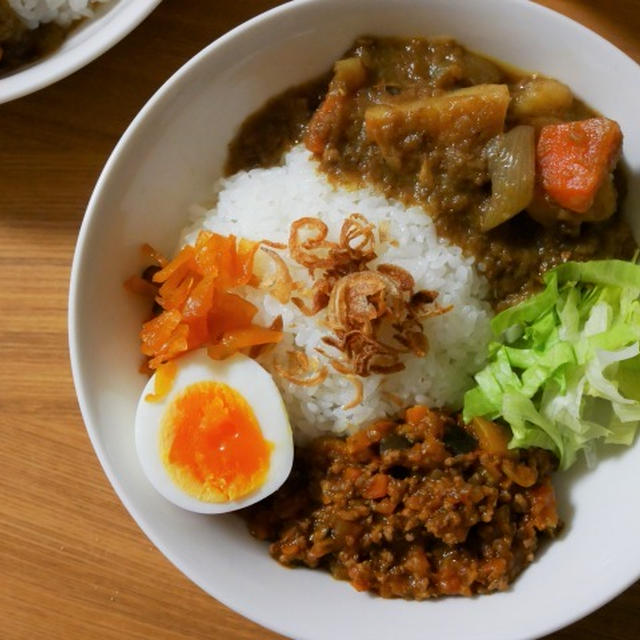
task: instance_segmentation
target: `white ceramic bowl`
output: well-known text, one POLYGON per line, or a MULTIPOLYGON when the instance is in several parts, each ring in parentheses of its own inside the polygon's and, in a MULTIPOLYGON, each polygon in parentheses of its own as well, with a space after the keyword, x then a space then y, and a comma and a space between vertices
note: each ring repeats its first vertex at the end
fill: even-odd
POLYGON ((516 0, 303 0, 284 5, 231 31, 191 60, 157 92, 127 130, 101 175, 82 225, 72 272, 69 320, 72 367, 80 405, 94 448, 117 493, 146 534, 175 565, 211 595, 251 619, 298 640, 374 640, 395 637, 411 640, 427 637, 494 640, 539 637, 581 617, 608 601, 640 576, 640 516, 636 507, 640 445, 606 458, 589 474, 579 469, 556 478, 560 510, 568 526, 563 536, 547 547, 508 592, 471 599, 454 598, 421 603, 371 598, 321 572, 283 569, 270 558, 265 545, 252 539, 237 517, 205 517, 179 510, 160 497, 145 479, 135 455, 133 423, 137 397, 146 380, 136 372, 139 362, 137 337, 144 310, 123 290, 122 281, 138 267, 138 246, 145 241, 168 253, 173 250, 188 208, 220 174, 227 143, 242 120, 273 94, 326 70, 358 34, 435 35, 449 33, 474 50, 564 80, 591 105, 620 122, 625 135, 625 157, 630 169, 630 192, 626 204, 638 230, 640 193, 640 121, 636 115, 640 97, 640 68, 610 44, 579 25, 533 3, 516 0))
POLYGON ((94 16, 84 21, 70 33, 60 48, 48 55, 26 66, 18 68, 10 74, 0 78, 0 104, 27 95, 61 80, 89 63, 115 45, 143 21, 162 0, 114 0, 95 9, 94 16))

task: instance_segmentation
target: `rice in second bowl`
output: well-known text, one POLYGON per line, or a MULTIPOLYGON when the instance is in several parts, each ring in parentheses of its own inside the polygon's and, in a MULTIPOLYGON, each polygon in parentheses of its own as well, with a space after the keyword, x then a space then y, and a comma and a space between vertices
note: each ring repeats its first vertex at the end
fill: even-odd
MULTIPOLYGON (((308 152, 297 146, 286 155, 282 166, 240 172, 216 184, 212 208, 201 204, 193 207, 193 222, 183 233, 181 244, 194 243, 200 229, 256 240, 287 243, 291 223, 303 217, 314 217, 323 221, 329 229, 328 240, 336 240, 344 219, 357 212, 376 227, 376 257, 369 265, 392 264, 407 270, 414 279, 416 290, 425 289, 438 291, 437 305, 453 308, 445 314, 421 321, 430 349, 422 359, 409 353, 402 356, 404 370, 391 374, 372 374, 362 378, 364 398, 356 407, 346 408, 354 398, 354 384, 348 377, 328 367, 328 376, 317 386, 300 386, 285 379, 275 370, 274 363, 292 350, 302 351, 310 358, 323 359, 317 350, 328 351, 323 339, 332 334, 323 324, 327 309, 308 317, 292 302, 282 303, 260 289, 245 286, 240 294, 259 308, 256 322, 267 327, 280 315, 283 321, 283 339, 271 352, 257 358, 273 375, 282 392, 298 441, 324 434, 350 432, 383 415, 393 415, 402 407, 417 404, 456 409, 461 406, 463 394, 472 384, 472 375, 483 363, 490 334, 491 309, 486 301, 487 283, 474 271, 473 260, 464 256, 461 249, 437 237, 432 221, 420 207, 408 207, 379 195, 370 188, 347 190, 333 187, 318 171, 308 152)), ((294 281, 312 285, 308 270, 282 253, 294 281)))

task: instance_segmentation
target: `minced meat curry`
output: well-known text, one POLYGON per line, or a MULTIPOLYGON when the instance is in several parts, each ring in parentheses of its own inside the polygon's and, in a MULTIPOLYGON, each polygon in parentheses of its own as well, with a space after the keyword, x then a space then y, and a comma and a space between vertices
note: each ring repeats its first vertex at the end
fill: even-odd
POLYGON ((622 175, 616 168, 623 140, 618 125, 589 109, 561 82, 509 68, 470 52, 451 39, 408 39, 363 37, 336 63, 333 73, 283 93, 246 121, 230 147, 227 172, 277 164, 290 145, 303 140, 331 180, 348 185, 372 185, 388 196, 409 204, 421 204, 435 222, 438 233, 459 245, 474 258, 490 284, 491 301, 499 307, 509 305, 538 289, 543 272, 563 261, 611 257, 630 258, 637 246, 617 204, 625 193, 622 175))
POLYGON ((418 406, 408 409, 402 421, 381 420, 347 438, 324 437, 297 452, 291 477, 277 493, 251 508, 247 514, 252 534, 271 541, 271 556, 286 566, 303 565, 328 569, 336 578, 347 580, 358 590, 373 592, 381 596, 420 599, 449 595, 468 595, 504 590, 533 559, 541 538, 555 535, 559 527, 550 475, 556 462, 551 454, 543 450, 507 451, 505 434, 499 426, 483 420, 466 430, 450 415, 418 406))

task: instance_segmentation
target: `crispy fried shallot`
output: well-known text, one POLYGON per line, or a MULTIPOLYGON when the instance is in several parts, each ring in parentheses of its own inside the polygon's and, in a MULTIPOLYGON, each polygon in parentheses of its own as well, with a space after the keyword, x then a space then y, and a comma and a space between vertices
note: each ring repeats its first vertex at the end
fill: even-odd
POLYGON ((340 234, 339 250, 347 253, 350 261, 355 262, 365 263, 370 261, 376 257, 375 250, 375 244, 374 227, 362 214, 354 213, 344 220, 340 234))
POLYGON ((294 284, 288 268, 283 258, 272 249, 265 246, 261 246, 260 251, 271 259, 273 267, 270 274, 262 279, 257 283, 257 287, 266 290, 277 299, 280 303, 285 304, 289 302, 294 284))
POLYGON ((355 395, 353 399, 348 403, 343 406, 343 410, 349 410, 359 405, 362 401, 364 396, 362 380, 358 377, 353 375, 348 375, 347 378, 354 386, 355 390, 355 395))
POLYGON ((289 242, 289 250, 292 258, 297 262, 311 271, 317 268, 329 268, 335 263, 328 250, 336 247, 335 243, 330 242, 326 240, 328 229, 325 223, 317 218, 309 217, 304 217, 292 222, 290 227, 289 242))
POLYGON ((328 305, 327 322, 331 329, 347 332, 351 329, 361 331, 368 336, 373 336, 373 322, 384 315, 387 310, 385 299, 386 287, 385 279, 378 273, 368 270, 354 273, 342 277, 336 284, 331 293, 328 305))
POLYGON ((290 227, 289 252, 294 260, 309 270, 310 275, 314 278, 316 270, 323 270, 309 291, 310 303, 299 297, 291 297, 292 302, 307 316, 312 316, 327 308, 327 325, 335 335, 324 338, 325 343, 343 353, 342 359, 328 357, 334 369, 344 375, 366 376, 372 373, 390 373, 402 370, 401 354, 409 353, 421 357, 427 354, 429 346, 421 321, 445 313, 452 308, 434 305, 439 292, 427 290, 415 292, 415 281, 409 272, 394 264, 381 264, 374 270, 367 265, 376 258, 375 227, 362 214, 354 213, 343 221, 338 243, 327 240, 328 230, 326 224, 317 218, 307 217, 296 220, 290 227), (381 339, 382 333, 392 339, 393 345, 381 339))
POLYGON ((410 273, 403 269, 395 265, 389 264, 381 264, 377 266, 377 271, 392 279, 400 290, 404 292, 412 292, 416 283, 410 273))
POLYGON ((287 351, 287 360, 286 364, 275 362, 274 367, 276 371, 281 377, 298 386, 315 386, 320 384, 327 378, 328 372, 326 365, 320 366, 316 358, 309 358, 305 352, 298 350, 287 351))
POLYGON ((326 238, 328 231, 325 224, 314 218, 303 218, 294 222, 291 226, 289 250, 292 258, 302 265, 308 268, 312 276, 315 269, 324 268, 322 276, 315 280, 310 294, 311 300, 310 306, 297 297, 291 299, 306 316, 313 316, 328 305, 331 292, 340 278, 349 274, 365 270, 367 263, 376 258, 374 228, 362 214, 354 213, 343 222, 338 243, 328 242, 326 238), (306 228, 307 240, 301 239, 306 228))
POLYGON ((328 229, 326 224, 317 218, 309 217, 300 218, 291 224, 289 239, 289 249, 292 259, 310 270, 312 276, 315 269, 327 269, 328 275, 333 274, 339 276, 364 269, 366 264, 376 257, 374 227, 362 214, 354 213, 344 220, 338 242, 327 241, 328 229))
MULTIPOLYGON (((337 282, 332 290, 327 310, 327 324, 335 335, 325 339, 326 343, 345 354, 356 375, 366 376, 372 373, 391 373, 405 368, 400 359, 401 354, 409 352, 421 358, 428 352, 428 342, 412 302, 414 281, 409 273, 394 265, 380 265, 377 271, 366 270, 344 276, 337 282), (380 339, 382 324, 386 319, 393 330, 393 338, 397 344, 387 344, 380 339)), ((424 297, 418 296, 420 304, 416 308, 422 309, 424 297)))
POLYGON ((288 248, 288 244, 279 242, 272 241, 265 239, 264 239, 260 241, 260 245, 263 246, 269 247, 275 249, 283 250, 288 248))
POLYGON ((410 304, 412 308, 412 312, 413 316, 422 320, 429 318, 438 316, 446 313, 453 309, 453 305, 442 307, 433 304, 438 296, 438 292, 429 290, 421 290, 412 295, 410 304))
POLYGON ((322 339, 327 345, 331 346, 345 354, 350 364, 350 370, 342 369, 344 374, 353 374, 365 377, 373 373, 388 374, 404 370, 404 364, 398 360, 402 351, 383 343, 357 330, 344 333, 338 329, 335 336, 328 336, 322 339))

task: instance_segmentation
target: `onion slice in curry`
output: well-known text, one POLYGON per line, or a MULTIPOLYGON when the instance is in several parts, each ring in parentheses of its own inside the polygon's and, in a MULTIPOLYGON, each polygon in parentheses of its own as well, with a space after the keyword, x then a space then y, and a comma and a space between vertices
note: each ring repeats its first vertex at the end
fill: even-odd
POLYGON ((492 197, 481 206, 480 226, 482 231, 488 231, 505 222, 527 207, 533 198, 535 182, 535 139, 533 126, 521 125, 515 127, 505 134, 500 134, 491 140, 485 148, 492 185, 492 197))

